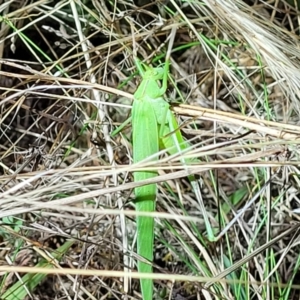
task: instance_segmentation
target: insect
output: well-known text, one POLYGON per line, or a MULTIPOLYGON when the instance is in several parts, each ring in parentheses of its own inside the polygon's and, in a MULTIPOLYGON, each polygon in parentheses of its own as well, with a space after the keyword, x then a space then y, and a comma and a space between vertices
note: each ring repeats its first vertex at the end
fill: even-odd
MULTIPOLYGON (((188 143, 182 137, 177 120, 170 109, 170 105, 164 100, 163 96, 166 92, 167 86, 169 64, 167 60, 165 66, 156 68, 149 67, 136 60, 135 62, 138 70, 142 77, 142 81, 135 93, 132 111, 132 128, 133 160, 135 164, 145 160, 149 161, 149 157, 153 157, 153 161, 158 160, 156 155, 163 147, 171 155, 180 153, 190 147, 188 143), (161 81, 161 87, 157 82, 161 81)), ((137 216, 137 253, 151 262, 153 261, 154 227, 154 221, 153 217, 137 216)), ((157 184, 150 184, 135 188, 135 195, 136 211, 141 212, 154 212, 157 192, 157 184)), ((141 286, 143 299, 152 299, 153 287, 152 279, 141 279, 141 286)), ((158 172, 154 170, 134 171, 134 182, 154 178, 158 172)), ((144 273, 152 273, 152 266, 146 262, 138 261, 138 271, 144 273)), ((200 192, 198 184, 193 176, 188 176, 197 198, 201 198, 200 192)), ((183 158, 182 160, 183 165, 187 163, 183 158)))
MULTIPOLYGON (((169 69, 169 59, 172 43, 170 43, 164 67, 150 67, 135 59, 135 63, 138 71, 142 78, 142 81, 134 94, 134 98, 131 117, 132 127, 133 161, 136 164, 146 160, 156 161, 159 150, 164 149, 171 155, 175 154, 179 154, 191 146, 182 137, 177 120, 170 109, 170 105, 165 101, 163 97, 167 89, 167 85, 169 69)), ((137 229, 137 254, 150 262, 138 261, 138 271, 142 273, 152 273, 152 269, 154 237, 154 221, 153 217, 142 216, 138 215, 136 219, 137 229)), ((155 203, 157 192, 157 184, 150 184, 141 186, 135 188, 135 204, 137 212, 155 212, 155 203)), ((143 298, 145 300, 153 300, 153 284, 152 279, 140 279, 143 298)), ((134 172, 134 181, 137 182, 153 178, 157 176, 157 170, 143 170, 134 172)), ((199 203, 202 202, 199 186, 194 177, 193 175, 188 176, 199 203)), ((207 216, 204 216, 205 223, 209 225, 207 229, 208 235, 213 235, 207 216)), ((189 161, 183 158, 181 160, 182 164, 186 166, 189 161)), ((114 135, 125 126, 121 126, 111 134, 114 135)), ((124 123, 128 124, 129 120, 124 123)))
MULTIPOLYGON (((132 131, 133 153, 134 164, 146 159, 152 155, 159 152, 159 143, 163 133, 165 125, 167 125, 168 119, 169 105, 162 97, 166 90, 167 78, 167 72, 162 68, 153 68, 145 67, 145 71, 140 62, 136 60, 137 67, 143 79, 140 85, 134 95, 134 101, 132 111, 132 131), (163 79, 162 87, 159 87, 157 80, 163 79)), ((153 261, 154 220, 153 217, 137 216, 137 253, 151 262, 153 261)), ((157 191, 157 184, 149 184, 151 185, 142 186, 135 188, 136 204, 136 210, 139 212, 155 212, 155 203, 157 191)), ((141 286, 142 294, 152 299, 152 280, 148 279, 141 279, 141 286)), ((134 172, 134 181, 139 181, 148 179, 157 176, 157 172, 153 171, 134 172)), ((138 271, 152 273, 152 266, 142 261, 138 261, 138 271)))

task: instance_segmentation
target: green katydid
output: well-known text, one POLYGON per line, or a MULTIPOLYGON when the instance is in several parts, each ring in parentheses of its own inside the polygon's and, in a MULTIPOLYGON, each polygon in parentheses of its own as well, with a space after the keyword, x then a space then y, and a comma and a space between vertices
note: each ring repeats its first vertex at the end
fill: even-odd
MULTIPOLYGON (((167 59, 164 68, 152 68, 142 64, 136 59, 136 66, 143 79, 134 95, 134 99, 132 111, 132 125, 133 157, 134 163, 138 163, 158 153, 161 147, 167 149, 168 153, 173 154, 179 153, 188 148, 189 146, 184 140, 182 136, 176 119, 170 109, 170 105, 163 98, 167 88, 167 84, 169 64, 167 59), (158 79, 163 81, 161 87, 157 83, 158 79)), ((153 258, 154 220, 152 217, 137 216, 137 252, 141 256, 152 262, 153 258)), ((154 212, 157 189, 156 184, 152 184, 135 188, 136 204, 136 210, 144 212, 154 212)), ((144 299, 152 299, 152 280, 148 279, 141 279, 141 286, 144 299)), ((134 182, 148 179, 157 176, 157 171, 140 171, 134 172, 134 182)), ((138 270, 141 272, 152 272, 152 266, 144 262, 138 261, 138 270)), ((192 184, 197 197, 201 197, 198 185, 193 175, 189 179, 192 184)), ((211 228, 207 229, 210 235, 212 232, 211 228)), ((184 164, 187 162, 182 158, 184 164)), ((205 224, 209 224, 208 219, 205 224)))
MULTIPOLYGON (((175 117, 170 109, 170 105, 164 100, 163 96, 167 89, 167 84, 169 68, 170 43, 164 68, 160 67, 156 68, 149 67, 142 63, 137 59, 134 61, 139 72, 142 77, 142 81, 134 94, 134 100, 132 110, 132 127, 133 159, 134 163, 138 163, 151 157, 155 157, 161 148, 165 148, 170 155, 180 153, 188 148, 189 144, 185 142, 181 134, 177 121, 175 117), (161 86, 157 82, 161 80, 161 86)), ((138 261, 138 271, 142 273, 151 273, 152 269, 154 236, 154 219, 151 217, 137 216, 136 220, 137 228, 137 254, 150 262, 138 261)), ((135 203, 137 212, 154 212, 157 192, 157 186, 155 183, 135 188, 135 203)), ((152 279, 141 279, 141 289, 144 300, 153 299, 153 284, 152 279)), ((134 181, 136 182, 152 178, 157 176, 157 171, 142 170, 134 172, 134 181)), ((201 195, 198 184, 193 176, 188 176, 194 191, 204 213, 204 206, 201 199, 201 195)), ((207 225, 208 236, 213 238, 213 233, 210 224, 206 215, 204 215, 204 220, 207 225)), ((182 162, 185 166, 189 161, 182 159, 182 162)), ((120 131, 119 127, 112 135, 120 131)))

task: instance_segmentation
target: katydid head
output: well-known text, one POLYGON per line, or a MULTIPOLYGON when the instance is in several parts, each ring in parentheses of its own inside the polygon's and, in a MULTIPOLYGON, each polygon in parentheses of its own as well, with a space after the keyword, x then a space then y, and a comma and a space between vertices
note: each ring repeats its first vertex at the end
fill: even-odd
POLYGON ((143 77, 144 79, 159 80, 163 79, 165 71, 165 69, 161 67, 153 68, 146 67, 145 72, 144 71, 143 77))
POLYGON ((153 78, 156 80, 162 79, 164 75, 165 71, 165 69, 161 67, 159 67, 154 69, 153 70, 153 78))
POLYGON ((141 62, 140 60, 136 59, 135 62, 137 69, 140 75, 145 79, 156 80, 160 80, 164 78, 164 74, 165 76, 167 72, 168 74, 168 66, 167 62, 162 68, 161 66, 159 67, 154 68, 146 64, 141 62))

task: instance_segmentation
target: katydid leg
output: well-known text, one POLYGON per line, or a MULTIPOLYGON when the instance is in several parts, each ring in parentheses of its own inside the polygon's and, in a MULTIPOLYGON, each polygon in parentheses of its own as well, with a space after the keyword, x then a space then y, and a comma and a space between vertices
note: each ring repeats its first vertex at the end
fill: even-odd
MULTIPOLYGON (((167 120, 168 126, 164 126, 163 131, 162 141, 165 148, 171 155, 175 154, 179 154, 183 152, 189 148, 189 144, 184 140, 180 131, 178 123, 175 117, 169 109, 167 115, 167 120)), ((215 239, 214 233, 211 225, 207 215, 203 200, 199 185, 194 175, 187 175, 190 182, 201 210, 206 228, 209 241, 214 241, 215 239)), ((184 167, 189 164, 187 163, 191 163, 191 159, 186 159, 182 157, 181 161, 184 167)))

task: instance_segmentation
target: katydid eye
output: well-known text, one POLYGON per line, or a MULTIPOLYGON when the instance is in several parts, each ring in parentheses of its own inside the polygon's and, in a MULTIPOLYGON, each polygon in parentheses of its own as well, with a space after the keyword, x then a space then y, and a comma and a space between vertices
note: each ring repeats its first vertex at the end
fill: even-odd
POLYGON ((153 75, 154 76, 161 76, 163 74, 163 70, 159 69, 158 70, 154 70, 153 75))

